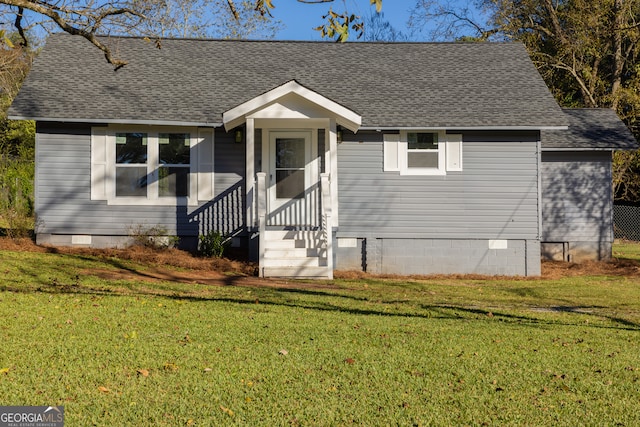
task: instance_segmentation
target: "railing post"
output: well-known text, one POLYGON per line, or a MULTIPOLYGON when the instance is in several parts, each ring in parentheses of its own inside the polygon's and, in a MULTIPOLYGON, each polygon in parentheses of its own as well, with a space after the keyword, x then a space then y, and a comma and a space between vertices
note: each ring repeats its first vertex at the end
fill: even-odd
POLYGON ((321 173, 322 215, 322 231, 325 238, 327 265, 327 273, 329 279, 333 279, 333 232, 332 215, 331 192, 330 173, 321 173))
POLYGON ((265 240, 266 228, 266 173, 260 172, 256 174, 257 176, 257 184, 256 188, 257 208, 258 229, 259 237, 259 276, 264 277, 265 246, 266 244, 265 240))

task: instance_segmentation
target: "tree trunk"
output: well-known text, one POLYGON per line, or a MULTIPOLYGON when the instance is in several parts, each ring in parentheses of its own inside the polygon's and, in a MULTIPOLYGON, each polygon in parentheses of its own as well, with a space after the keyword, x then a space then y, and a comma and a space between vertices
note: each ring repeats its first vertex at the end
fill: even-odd
POLYGON ((624 63, 622 52, 622 44, 623 36, 622 34, 624 21, 623 0, 615 0, 614 7, 614 12, 613 35, 612 33, 613 41, 614 61, 613 65, 612 82, 611 91, 612 107, 617 110, 618 102, 618 98, 617 93, 621 86, 624 63))

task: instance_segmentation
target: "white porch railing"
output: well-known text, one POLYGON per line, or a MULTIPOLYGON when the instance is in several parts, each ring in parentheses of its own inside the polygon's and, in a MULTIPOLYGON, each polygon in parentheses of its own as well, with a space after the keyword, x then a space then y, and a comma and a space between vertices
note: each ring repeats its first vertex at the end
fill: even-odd
POLYGON ((332 215, 331 190, 330 173, 321 173, 321 190, 322 200, 321 204, 322 220, 322 234, 324 238, 324 243, 326 246, 326 258, 328 279, 333 279, 333 255, 332 240, 333 234, 332 215))
MULTIPOLYGON (((314 187, 320 191, 319 206, 316 202, 311 204, 315 212, 311 217, 321 217, 313 228, 319 231, 307 234, 309 236, 314 235, 317 241, 312 243, 310 247, 320 249, 324 249, 316 257, 320 263, 315 265, 322 266, 323 271, 322 277, 333 279, 333 249, 332 244, 333 230, 332 223, 331 182, 329 173, 322 173, 320 177, 320 184, 314 187)), ((272 264, 274 255, 271 251, 267 256, 267 249, 269 245, 267 227, 270 222, 270 216, 267 212, 267 192, 266 173, 260 171, 256 176, 256 208, 257 226, 259 234, 259 275, 264 278, 268 260, 272 264)), ((299 224, 301 229, 310 230, 308 220, 293 224, 299 224)), ((308 270, 301 269, 297 270, 301 277, 308 275, 308 270)), ((316 189, 310 199, 318 199, 316 189)), ((293 277, 297 273, 292 273, 293 277)), ((305 215, 306 219, 310 217, 305 215)))

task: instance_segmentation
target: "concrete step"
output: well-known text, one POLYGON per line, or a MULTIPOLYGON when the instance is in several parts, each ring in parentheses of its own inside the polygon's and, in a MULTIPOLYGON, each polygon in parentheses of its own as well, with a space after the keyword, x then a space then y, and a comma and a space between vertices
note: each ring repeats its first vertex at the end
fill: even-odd
POLYGON ((266 277, 300 278, 311 278, 324 279, 331 278, 330 272, 329 272, 327 267, 263 267, 263 276, 266 277))

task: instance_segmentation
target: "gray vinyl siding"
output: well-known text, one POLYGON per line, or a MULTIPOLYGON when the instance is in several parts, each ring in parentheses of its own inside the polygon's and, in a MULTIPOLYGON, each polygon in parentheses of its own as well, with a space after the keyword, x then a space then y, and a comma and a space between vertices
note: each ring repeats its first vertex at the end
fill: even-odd
POLYGON ((90 157, 91 125, 73 124, 38 123, 36 142, 36 210, 38 225, 37 233, 51 234, 128 235, 132 226, 160 226, 166 228, 169 233, 184 236, 196 236, 213 228, 228 233, 239 233, 244 227, 243 211, 244 176, 244 144, 234 144, 231 134, 215 133, 215 197, 212 201, 195 206, 108 206, 106 201, 90 201, 90 157))
POLYGON ((449 172, 444 176, 400 176, 398 172, 383 172, 383 135, 379 132, 360 133, 346 136, 338 151, 340 224, 338 235, 343 237, 412 238, 481 239, 537 239, 539 235, 538 203, 537 132, 451 132, 463 134, 463 172, 449 172))
POLYGON ((542 152, 542 242, 613 242, 611 154, 610 150, 600 152, 542 152))

